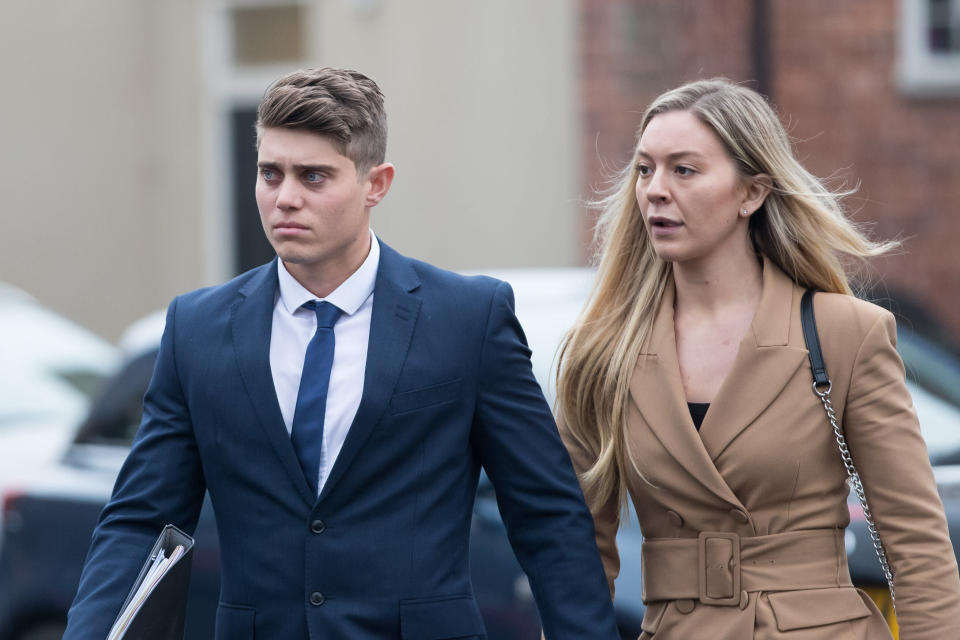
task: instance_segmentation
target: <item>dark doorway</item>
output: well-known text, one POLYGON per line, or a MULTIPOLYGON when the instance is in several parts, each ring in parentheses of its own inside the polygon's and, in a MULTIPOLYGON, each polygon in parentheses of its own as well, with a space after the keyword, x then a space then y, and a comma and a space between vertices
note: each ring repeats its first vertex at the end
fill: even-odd
POLYGON ((254 195, 257 154, 255 146, 255 129, 256 109, 251 108, 235 108, 231 114, 231 155, 233 163, 231 173, 232 179, 234 250, 233 262, 235 273, 241 273, 271 260, 276 255, 264 236, 254 195))

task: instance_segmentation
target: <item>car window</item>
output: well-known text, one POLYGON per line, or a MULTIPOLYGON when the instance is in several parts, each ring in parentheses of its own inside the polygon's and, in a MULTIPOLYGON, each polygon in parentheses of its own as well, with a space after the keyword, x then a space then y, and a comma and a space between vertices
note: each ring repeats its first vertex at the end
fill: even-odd
POLYGON ((908 377, 931 393, 956 406, 960 406, 960 357, 944 346, 911 329, 900 329, 898 333, 898 350, 903 358, 908 377))
POLYGON ((102 392, 94 403, 88 416, 78 431, 75 442, 79 444, 109 444, 127 447, 131 442, 141 421, 143 396, 151 378, 157 352, 153 350, 130 359, 116 375, 104 385, 102 392))
POLYGON ((117 350, 103 339, 38 304, 22 292, 14 295, 9 288, 0 287, 0 335, 6 336, 0 354, 0 428, 34 417, 53 417, 68 422, 79 420, 88 406, 91 396, 104 378, 114 372, 118 361, 117 350))
POLYGON ((935 464, 960 463, 960 359, 952 351, 910 328, 907 322, 898 332, 898 349, 904 362, 908 382, 924 438, 927 444, 931 459, 935 464))
POLYGON ((934 463, 943 464, 946 457, 960 459, 960 410, 954 405, 931 393, 922 387, 910 384, 910 390, 920 423, 921 430, 931 458, 934 463))

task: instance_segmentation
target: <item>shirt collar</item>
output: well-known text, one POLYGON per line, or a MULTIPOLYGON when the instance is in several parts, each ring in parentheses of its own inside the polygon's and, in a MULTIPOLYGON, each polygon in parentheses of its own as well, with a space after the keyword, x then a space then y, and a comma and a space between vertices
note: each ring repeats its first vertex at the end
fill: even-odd
MULTIPOLYGON (((371 228, 370 233, 371 240, 369 254, 359 268, 354 272, 330 294, 321 300, 330 302, 348 315, 354 314, 373 292, 379 264, 380 250, 378 241, 371 228)), ((292 315, 306 302, 318 299, 313 294, 302 286, 286 269, 282 260, 278 260, 279 298, 287 312, 292 315)))

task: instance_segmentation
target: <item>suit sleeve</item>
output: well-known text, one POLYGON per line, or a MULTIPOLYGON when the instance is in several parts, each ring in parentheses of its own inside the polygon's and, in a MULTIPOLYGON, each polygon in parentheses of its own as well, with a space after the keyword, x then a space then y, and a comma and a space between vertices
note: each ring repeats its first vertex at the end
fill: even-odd
POLYGON ((925 445, 906 385, 904 367, 896 351, 896 332, 894 317, 885 310, 869 329, 859 349, 852 373, 843 422, 852 456, 860 474, 879 534, 894 572, 898 618, 902 639, 917 640, 944 638, 948 630, 960 628, 960 582, 957 564, 925 445))
POLYGON ((166 524, 171 523, 190 533, 196 526, 205 490, 205 485, 189 413, 180 383, 176 354, 175 336, 176 300, 170 306, 153 376, 144 399, 143 418, 130 452, 117 478, 112 497, 101 514, 83 570, 77 594, 69 612, 65 640, 102 640, 107 634, 158 535, 166 524))
MULTIPOLYGON (((592 512, 596 537, 597 546, 600 552, 611 598, 615 595, 615 580, 619 574, 620 566, 620 559, 616 540, 616 536, 620 522, 620 509, 615 496, 610 496, 599 509, 592 512)), ((562 415, 558 417, 558 428, 562 439, 570 454, 575 471, 579 476, 587 471, 595 462, 595 457, 588 452, 570 432, 562 415)), ((592 504, 591 496, 585 492, 588 501, 592 504)))
POLYGON ((492 297, 479 367, 478 396, 471 437, 496 491, 498 503, 514 552, 528 577, 537 603, 547 640, 614 639, 618 637, 612 604, 594 538, 593 520, 585 504, 567 452, 560 439, 552 415, 532 372, 529 347, 513 311, 513 294, 507 283, 499 283, 492 297))

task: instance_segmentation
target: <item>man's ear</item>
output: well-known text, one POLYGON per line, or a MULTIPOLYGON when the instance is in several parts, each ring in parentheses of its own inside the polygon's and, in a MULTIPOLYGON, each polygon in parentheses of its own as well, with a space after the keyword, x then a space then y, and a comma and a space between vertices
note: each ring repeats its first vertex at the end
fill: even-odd
POLYGON ((393 165, 385 162, 375 166, 370 169, 366 178, 370 186, 365 198, 365 206, 369 208, 373 207, 379 203, 386 195, 392 183, 395 173, 395 169, 393 165))
POLYGON ((750 177, 747 186, 745 198, 741 205, 740 212, 742 217, 748 217, 761 207, 772 188, 772 178, 767 174, 762 173, 750 177))

